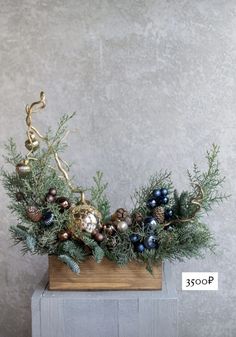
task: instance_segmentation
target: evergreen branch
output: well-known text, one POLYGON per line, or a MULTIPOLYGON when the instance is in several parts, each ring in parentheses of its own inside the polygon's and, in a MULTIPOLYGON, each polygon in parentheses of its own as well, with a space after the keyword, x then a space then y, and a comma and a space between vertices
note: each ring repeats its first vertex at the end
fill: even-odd
POLYGON ((61 262, 65 263, 71 270, 73 272, 77 274, 81 273, 80 272, 80 269, 78 264, 69 256, 64 254, 65 255, 59 255, 58 258, 61 262))
POLYGON ((110 203, 105 193, 106 190, 108 185, 107 183, 103 183, 103 173, 99 171, 97 171, 95 176, 93 178, 94 182, 94 186, 90 188, 91 194, 91 201, 94 206, 95 207, 101 212, 104 223, 110 214, 110 203))

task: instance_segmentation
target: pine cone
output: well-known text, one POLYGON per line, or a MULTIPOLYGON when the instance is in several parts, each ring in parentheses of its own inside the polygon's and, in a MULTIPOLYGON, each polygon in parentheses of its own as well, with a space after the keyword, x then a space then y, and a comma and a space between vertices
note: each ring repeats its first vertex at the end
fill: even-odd
POLYGON ((128 212, 124 209, 122 208, 120 208, 116 210, 114 214, 112 214, 111 219, 112 221, 119 220, 124 221, 127 216, 128 216, 128 212))
POLYGON ((157 219, 160 224, 164 223, 165 219, 165 211, 164 207, 160 206, 159 206, 155 208, 154 208, 153 212, 153 216, 157 219))
POLYGON ((141 224, 143 221, 143 216, 140 212, 136 212, 132 215, 132 219, 134 223, 136 223, 141 224))

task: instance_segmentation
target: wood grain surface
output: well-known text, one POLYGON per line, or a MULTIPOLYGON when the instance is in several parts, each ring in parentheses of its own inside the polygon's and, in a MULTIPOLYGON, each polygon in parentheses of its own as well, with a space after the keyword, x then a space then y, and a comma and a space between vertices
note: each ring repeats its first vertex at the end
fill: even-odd
POLYGON ((103 259, 103 261, 98 264, 91 258, 80 264, 81 271, 79 275, 75 274, 63 263, 58 260, 56 256, 49 256, 49 290, 160 290, 162 287, 162 265, 156 266, 153 269, 153 276, 145 270, 145 265, 133 262, 124 267, 120 267, 107 259, 103 259))

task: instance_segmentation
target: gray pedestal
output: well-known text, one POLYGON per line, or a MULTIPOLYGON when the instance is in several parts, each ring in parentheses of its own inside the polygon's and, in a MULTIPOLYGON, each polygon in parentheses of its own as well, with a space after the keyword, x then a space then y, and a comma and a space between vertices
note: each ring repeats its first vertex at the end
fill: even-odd
POLYGON ((92 292, 84 291, 47 291, 47 281, 42 281, 32 296, 32 337, 177 337, 177 298, 175 288, 175 280, 172 274, 171 265, 167 263, 164 266, 164 270, 163 291, 98 291, 92 292))

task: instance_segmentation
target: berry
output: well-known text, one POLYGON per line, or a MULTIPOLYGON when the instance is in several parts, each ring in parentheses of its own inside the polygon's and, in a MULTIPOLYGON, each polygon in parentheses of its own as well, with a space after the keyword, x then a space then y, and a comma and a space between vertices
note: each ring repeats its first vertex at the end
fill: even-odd
POLYGON ((52 194, 48 193, 47 193, 45 197, 45 201, 49 203, 53 203, 55 200, 55 198, 52 194))
POLYGON ((135 250, 139 253, 143 253, 145 249, 144 245, 141 243, 140 243, 135 246, 135 250))
POLYGON ((138 243, 140 241, 141 237, 137 234, 134 233, 129 236, 131 242, 134 243, 138 243))
POLYGON ((148 199, 146 204, 149 209, 153 209, 157 206, 155 198, 150 198, 148 199))
POLYGON ((160 198, 161 196, 161 190, 159 189, 154 189, 152 193, 152 196, 156 199, 160 198))
POLYGON ((158 244, 157 239, 155 236, 151 235, 147 237, 144 240, 144 245, 146 249, 154 249, 158 248, 158 244))
POLYGON ((162 200, 162 204, 165 204, 163 205, 168 204, 169 200, 169 198, 167 197, 163 197, 162 200))
POLYGON ((153 217, 151 216, 149 216, 144 219, 144 224, 146 228, 154 230, 157 226, 158 224, 157 220, 153 217))
POLYGON ((161 196, 164 197, 166 197, 168 194, 168 190, 165 188, 161 188, 160 193, 161 191, 161 196))
POLYGON ((48 192, 49 194, 55 197, 57 193, 57 190, 54 188, 50 188, 48 192))
POLYGON ((168 209, 165 210, 165 219, 168 220, 172 218, 173 216, 173 210, 168 208, 168 209))

